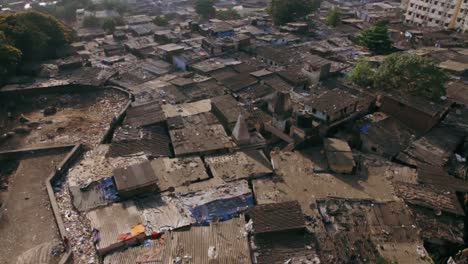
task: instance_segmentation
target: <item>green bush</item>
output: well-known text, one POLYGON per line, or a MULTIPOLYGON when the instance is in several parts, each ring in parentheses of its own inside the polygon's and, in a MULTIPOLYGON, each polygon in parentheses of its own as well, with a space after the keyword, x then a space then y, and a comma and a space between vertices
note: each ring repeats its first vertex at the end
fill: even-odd
POLYGON ((433 60, 425 57, 403 53, 397 53, 389 55, 385 58, 380 66, 376 69, 372 69, 369 63, 363 60, 359 60, 353 69, 347 74, 347 79, 359 85, 369 86, 391 92, 395 91, 397 92, 419 96, 434 100, 438 100, 441 96, 445 95, 445 91, 444 84, 448 81, 448 77, 446 73, 437 67, 433 60))
POLYGON ((35 11, 20 12, 5 14, 0 14, 0 48, 0 74, 5 76, 13 73, 20 64, 27 62, 38 61, 44 59, 54 58, 58 49, 71 42, 73 38, 73 31, 54 17, 35 11))
POLYGON ((211 0, 197 0, 195 3, 195 9, 198 14, 203 18, 205 19, 209 19, 215 17, 216 13, 216 11, 213 5, 215 1, 211 0))
POLYGON ((321 3, 320 0, 271 0, 270 4, 268 8, 268 13, 272 16, 273 20, 276 25, 282 25, 289 22, 294 21, 295 19, 303 17, 309 14, 319 8, 321 3))
POLYGON ((326 22, 329 26, 336 27, 341 21, 341 12, 339 8, 335 7, 329 11, 329 12, 326 18, 326 22))
POLYGON ((236 20, 241 18, 240 14, 237 11, 233 9, 227 9, 229 10, 225 10, 217 11, 216 14, 216 18, 222 20, 236 20))
POLYGON ((390 52, 392 48, 392 44, 389 35, 387 27, 386 22, 379 22, 363 32, 359 37, 360 44, 366 47, 370 50, 378 54, 386 54, 390 52))

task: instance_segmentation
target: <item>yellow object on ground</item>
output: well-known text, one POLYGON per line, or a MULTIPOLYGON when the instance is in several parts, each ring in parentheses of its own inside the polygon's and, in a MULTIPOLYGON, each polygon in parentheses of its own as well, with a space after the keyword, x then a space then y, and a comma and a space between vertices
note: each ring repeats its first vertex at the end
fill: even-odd
POLYGON ((143 224, 138 224, 136 225, 131 228, 131 234, 132 236, 136 236, 140 234, 145 232, 145 228, 143 224))

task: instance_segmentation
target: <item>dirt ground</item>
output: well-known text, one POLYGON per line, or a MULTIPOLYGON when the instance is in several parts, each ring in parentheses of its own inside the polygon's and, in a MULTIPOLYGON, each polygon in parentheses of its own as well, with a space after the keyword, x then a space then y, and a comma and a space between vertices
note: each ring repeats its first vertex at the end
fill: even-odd
MULTIPOLYGON (((41 247, 50 249, 50 246, 44 246, 51 242, 60 238, 48 197, 45 185, 45 180, 66 155, 65 153, 28 158, 20 161, 17 170, 10 176, 6 202, 6 207, 0 220, 0 264, 15 263, 20 255, 33 248, 41 247)), ((37 250, 37 256, 31 257, 42 257, 41 263, 56 263, 60 257, 53 257, 49 250, 37 250)), ((36 261, 30 263, 40 263, 36 261)), ((32 255, 30 251, 28 255, 32 255)))
POLYGON ((101 90, 79 93, 42 95, 36 97, 31 96, 20 99, 16 99, 14 103, 8 102, 0 102, 4 106, 0 111, 0 135, 9 134, 9 138, 0 141, 0 150, 9 150, 13 149, 51 144, 55 145, 66 144, 82 143, 90 146, 99 143, 112 120, 123 108, 127 102, 128 98, 123 94, 113 90, 101 90), (54 115, 44 115, 44 110, 50 107, 54 107, 57 111, 54 115), (18 128, 24 130, 18 132, 18 128))

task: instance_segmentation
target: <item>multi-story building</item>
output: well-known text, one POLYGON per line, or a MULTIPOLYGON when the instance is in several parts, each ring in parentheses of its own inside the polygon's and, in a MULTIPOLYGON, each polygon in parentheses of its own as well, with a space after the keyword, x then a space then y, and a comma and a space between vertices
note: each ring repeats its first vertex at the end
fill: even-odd
POLYGON ((463 31, 468 31, 468 0, 410 0, 407 6, 405 17, 405 23, 416 25, 416 26, 437 27, 449 29, 459 29, 463 31))

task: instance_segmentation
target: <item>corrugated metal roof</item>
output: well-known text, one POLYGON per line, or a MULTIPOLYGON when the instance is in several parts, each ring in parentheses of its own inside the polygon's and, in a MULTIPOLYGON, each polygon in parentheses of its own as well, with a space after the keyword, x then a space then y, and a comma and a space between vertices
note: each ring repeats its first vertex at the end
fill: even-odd
POLYGON ((263 153, 257 150, 251 150, 253 151, 238 152, 231 154, 208 157, 205 160, 209 167, 213 175, 213 176, 221 178, 226 182, 255 177, 260 177, 272 173, 272 168, 270 163, 263 153))
POLYGON ((247 237, 244 227, 245 223, 242 217, 233 219, 229 221, 214 223, 208 227, 192 227, 189 231, 171 232, 166 237, 166 246, 164 254, 164 259, 163 263, 174 263, 177 258, 184 258, 186 255, 188 260, 183 263, 192 263, 196 264, 205 263, 230 264, 235 264, 252 263, 251 261, 247 237))
POLYGON ((133 201, 126 201, 122 203, 115 203, 109 206, 91 211, 87 213, 87 217, 90 221, 91 227, 99 230, 101 240, 96 244, 97 249, 105 251, 107 248, 111 248, 115 245, 121 243, 117 238, 119 234, 130 232, 132 227, 135 225, 143 223, 143 220, 138 210, 133 201))
POLYGON ((278 203, 258 205, 248 210, 248 214, 251 218, 253 222, 254 233, 262 233, 282 231, 291 230, 301 229, 305 228, 305 220, 300 206, 297 201, 292 201, 290 202, 278 203))
POLYGON ((159 244, 158 241, 152 241, 151 245, 147 247, 141 246, 129 248, 123 251, 113 253, 109 255, 104 258, 104 264, 135 264, 138 260, 145 261, 144 264, 164 264, 163 259, 162 261, 163 255, 162 255, 164 248, 164 244, 159 244))
POLYGON ((174 188, 179 186, 188 185, 193 182, 195 182, 203 180, 207 180, 209 178, 202 160, 198 157, 191 157, 189 158, 162 158, 154 159, 151 163, 152 169, 153 169, 158 180, 158 186, 161 191, 165 191, 172 187, 174 188))
POLYGON ((189 116, 211 111, 211 100, 209 99, 204 99, 206 100, 201 100, 196 102, 180 104, 176 105, 167 104, 162 106, 162 108, 167 118, 169 118, 179 116, 189 116))
POLYGON ((206 112, 200 114, 188 116, 169 118, 168 121, 169 132, 174 149, 175 155, 183 155, 193 153, 207 152, 222 149, 224 149, 235 146, 230 137, 228 137, 222 125, 221 126, 215 116, 210 112, 206 112))
POLYGON ((191 213, 193 218, 195 218, 198 223, 207 224, 218 219, 222 221, 230 219, 249 207, 254 205, 253 196, 249 187, 247 181, 239 181, 218 186, 214 188, 207 189, 193 193, 178 196, 183 204, 191 213))
POLYGON ((107 155, 111 157, 120 156, 124 156, 136 153, 143 152, 156 157, 161 156, 171 156, 172 154, 169 135, 167 130, 165 127, 156 125, 141 128, 125 125, 118 128, 115 133, 107 155))
POLYGON ((173 199, 167 196, 151 195, 147 197, 135 200, 135 203, 142 218, 144 219, 145 231, 149 236, 153 230, 159 233, 167 230, 171 230, 189 225, 194 222, 193 218, 190 216, 190 212, 183 208, 182 204, 175 199, 173 199))
POLYGON ((151 102, 145 104, 128 108, 125 120, 124 119, 123 125, 130 125, 136 127, 145 126, 154 124, 159 123, 165 120, 166 118, 159 103, 160 102, 151 102))
POLYGON ((220 200, 232 198, 240 196, 247 195, 251 194, 251 191, 246 180, 239 181, 220 185, 216 187, 203 190, 197 192, 180 195, 180 198, 184 205, 191 208, 215 201, 220 200))
POLYGON ((157 184, 157 179, 151 166, 151 162, 143 162, 143 163, 115 169, 113 173, 117 188, 119 192, 125 191, 125 192, 148 186, 157 184))
POLYGON ((418 173, 418 182, 429 184, 436 186, 441 189, 451 191, 457 191, 464 192, 468 191, 468 183, 461 179, 456 178, 450 175, 445 171, 443 167, 426 165, 424 164, 419 164, 417 171, 418 173))
POLYGON ((170 264, 180 260, 185 264, 243 264, 252 263, 248 244, 247 235, 244 228, 245 224, 243 217, 233 219, 229 221, 214 223, 210 226, 202 227, 193 227, 185 231, 176 231, 165 234, 161 239, 151 241, 151 245, 146 247, 142 246, 130 248, 124 251, 111 254, 104 259, 104 264, 133 264, 141 261, 146 260, 145 264, 170 264))

